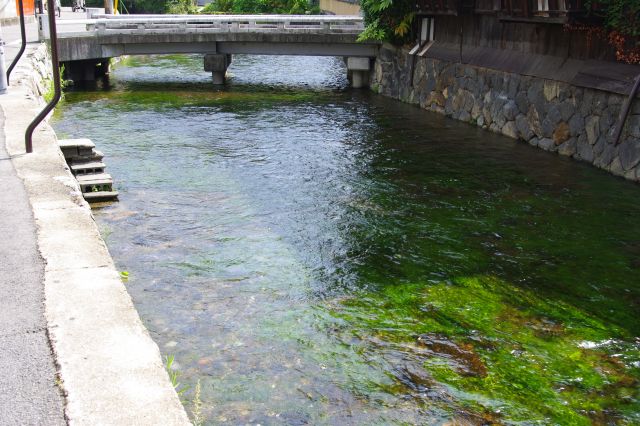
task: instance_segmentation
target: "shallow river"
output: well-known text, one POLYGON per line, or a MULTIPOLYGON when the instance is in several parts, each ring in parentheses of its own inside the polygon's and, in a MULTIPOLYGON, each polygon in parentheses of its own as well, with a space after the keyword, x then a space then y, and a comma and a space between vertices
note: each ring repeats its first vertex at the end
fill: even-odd
POLYGON ((126 285, 143 320, 165 356, 175 356, 183 402, 191 416, 198 381, 203 415, 209 424, 576 424, 640 424, 640 187, 594 168, 371 93, 346 89, 344 64, 335 58, 235 57, 225 89, 213 88, 198 56, 132 57, 113 70, 109 82, 90 89, 69 91, 53 122, 60 137, 88 137, 98 145, 120 192, 120 202, 93 210, 119 270, 130 272, 126 285))

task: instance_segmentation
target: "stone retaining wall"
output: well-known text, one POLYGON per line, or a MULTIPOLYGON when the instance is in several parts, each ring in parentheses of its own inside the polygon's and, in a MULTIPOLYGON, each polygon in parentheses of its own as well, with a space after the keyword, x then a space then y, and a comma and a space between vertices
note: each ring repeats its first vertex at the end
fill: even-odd
POLYGON ((523 140, 534 146, 591 163, 614 174, 635 181, 640 181, 640 100, 635 98, 618 146, 613 145, 613 133, 625 96, 592 89, 578 87, 565 83, 462 64, 418 57, 413 58, 404 50, 383 46, 380 51, 371 78, 371 88, 378 93, 410 103, 514 138, 523 140))
POLYGON ((46 44, 42 43, 34 47, 29 48, 18 63, 14 72, 11 78, 12 85, 19 84, 28 86, 36 100, 43 105, 45 104, 44 97, 49 88, 49 86, 52 82, 52 75, 51 62, 49 50, 46 44))

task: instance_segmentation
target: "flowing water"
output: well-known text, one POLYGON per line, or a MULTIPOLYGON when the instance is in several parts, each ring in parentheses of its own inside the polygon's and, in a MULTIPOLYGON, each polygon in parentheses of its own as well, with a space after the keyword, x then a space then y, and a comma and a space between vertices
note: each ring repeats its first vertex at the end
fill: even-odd
POLYGON ((199 380, 204 417, 209 424, 640 424, 640 187, 588 166, 368 92, 349 90, 340 59, 236 56, 225 89, 212 88, 199 56, 131 57, 113 71, 109 82, 91 89, 69 91, 53 122, 60 137, 90 137, 106 155, 105 160, 121 194, 119 202, 93 210, 118 268, 130 272, 126 285, 143 320, 165 356, 174 356, 185 406, 190 412, 199 380))

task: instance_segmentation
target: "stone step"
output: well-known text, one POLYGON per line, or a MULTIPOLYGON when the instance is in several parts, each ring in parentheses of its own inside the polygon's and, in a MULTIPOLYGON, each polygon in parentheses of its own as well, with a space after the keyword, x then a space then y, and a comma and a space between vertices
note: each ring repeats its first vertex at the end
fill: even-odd
POLYGON ((112 182, 113 180, 110 174, 106 173, 101 173, 97 174, 89 174, 78 176, 77 177, 78 182, 82 183, 89 182, 107 181, 112 182))
POLYGON ((65 158, 65 159, 69 159, 80 156, 90 156, 96 145, 89 139, 81 138, 83 139, 64 139, 58 140, 58 144, 65 158))
POLYGON ((67 162, 74 165, 83 163, 101 161, 104 157, 103 153, 98 150, 92 149, 92 151, 87 153, 70 155, 69 157, 65 156, 67 162))
POLYGON ((61 149, 74 148, 86 148, 91 149, 95 148, 95 144, 89 139, 85 138, 80 138, 76 139, 62 139, 58 140, 58 144, 61 149))
POLYGON ((92 192, 83 193, 84 198, 88 202, 94 202, 103 201, 116 200, 119 195, 117 191, 98 191, 92 192))
POLYGON ((79 176, 89 174, 103 174, 106 166, 103 162, 99 161, 89 161, 91 162, 79 163, 73 163, 70 167, 74 175, 79 176))
POLYGON ((81 188, 82 193, 85 194, 91 192, 112 191, 113 179, 109 174, 105 173, 95 174, 80 175, 76 177, 81 188))

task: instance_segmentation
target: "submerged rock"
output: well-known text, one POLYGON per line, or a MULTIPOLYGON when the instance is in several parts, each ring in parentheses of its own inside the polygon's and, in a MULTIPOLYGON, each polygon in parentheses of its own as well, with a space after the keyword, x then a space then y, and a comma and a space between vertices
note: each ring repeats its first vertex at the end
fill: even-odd
POLYGON ((438 356, 443 356, 451 359, 456 362, 460 368, 460 373, 466 375, 471 375, 481 377, 485 377, 487 374, 486 366, 480 357, 474 350, 473 344, 467 343, 456 343, 452 341, 446 336, 438 334, 427 333, 419 336, 417 339, 418 344, 426 348, 438 356))

